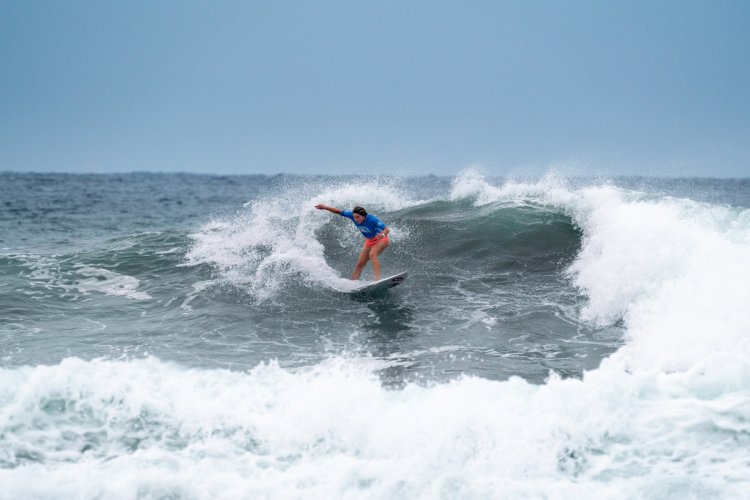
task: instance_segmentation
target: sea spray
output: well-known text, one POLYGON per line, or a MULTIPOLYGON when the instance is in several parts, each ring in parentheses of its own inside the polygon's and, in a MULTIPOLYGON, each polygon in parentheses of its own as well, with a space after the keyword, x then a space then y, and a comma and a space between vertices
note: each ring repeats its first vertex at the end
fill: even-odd
MULTIPOLYGON (((284 195, 258 199, 246 204, 246 210, 224 219, 212 221, 192 236, 196 241, 187 256, 191 265, 206 263, 216 266, 225 281, 240 286, 246 286, 255 299, 266 300, 275 296, 292 275, 302 279, 337 289, 350 289, 356 285, 341 277, 326 262, 323 254, 324 248, 315 237, 316 233, 332 225, 340 244, 353 249, 354 258, 358 252, 359 235, 341 221, 331 220, 330 214, 323 214, 313 208, 317 203, 324 203, 349 208, 356 204, 366 205, 370 211, 394 211, 416 204, 390 183, 381 181, 330 184, 315 184, 302 187, 307 196, 289 188, 284 195)), ((406 229, 388 221, 394 243, 407 237, 406 229)))

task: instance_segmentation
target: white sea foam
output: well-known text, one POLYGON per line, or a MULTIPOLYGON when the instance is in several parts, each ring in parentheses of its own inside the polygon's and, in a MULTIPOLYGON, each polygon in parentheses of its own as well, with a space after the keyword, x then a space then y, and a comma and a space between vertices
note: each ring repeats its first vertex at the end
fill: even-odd
MULTIPOLYGON (((292 275, 339 290, 353 289, 357 284, 343 277, 327 264, 323 255, 324 247, 316 238, 316 233, 331 221, 331 214, 314 209, 315 204, 322 203, 347 209, 356 204, 367 206, 373 213, 398 210, 418 203, 410 200, 399 188, 383 181, 369 181, 363 184, 355 182, 332 185, 295 186, 278 195, 246 203, 246 210, 236 215, 211 221, 192 236, 194 243, 187 255, 188 265, 209 264, 217 268, 224 280, 246 288, 252 295, 261 300, 274 297, 292 275)), ((339 241, 360 244, 360 234, 350 230, 339 235, 339 241)), ((395 242, 406 235, 406 229, 389 223, 391 239, 395 242)))
POLYGON ((189 370, 151 358, 126 362, 67 360, 56 366, 0 370, 0 463, 0 497, 117 498, 184 496, 196 498, 297 497, 353 498, 518 497, 615 498, 652 497, 701 498, 708 496, 739 497, 750 493, 748 474, 748 402, 746 389, 698 395, 691 389, 701 385, 700 374, 629 373, 619 370, 600 370, 586 374, 583 380, 553 378, 541 387, 516 379, 500 382, 471 377, 433 386, 409 385, 401 390, 385 390, 372 370, 384 367, 367 359, 331 359, 312 367, 289 372, 270 362, 245 373, 216 370, 189 370))
POLYGON ((147 293, 136 290, 140 285, 139 280, 134 277, 117 273, 104 269, 88 266, 80 266, 76 272, 86 278, 75 280, 75 288, 82 293, 87 294, 91 292, 97 292, 114 296, 122 296, 136 300, 146 300, 152 298, 147 293))
POLYGON ((746 313, 750 290, 750 256, 748 210, 707 205, 686 200, 666 199, 655 201, 628 200, 625 195, 610 188, 594 188, 583 191, 582 196, 595 200, 587 213, 580 218, 586 234, 582 251, 570 271, 575 281, 587 294, 590 303, 583 313, 596 322, 607 322, 619 316, 623 317, 629 336, 629 346, 618 355, 628 358, 628 366, 665 370, 689 370, 705 364, 724 363, 734 364, 734 358, 750 355, 746 338, 750 332, 750 317, 746 313))

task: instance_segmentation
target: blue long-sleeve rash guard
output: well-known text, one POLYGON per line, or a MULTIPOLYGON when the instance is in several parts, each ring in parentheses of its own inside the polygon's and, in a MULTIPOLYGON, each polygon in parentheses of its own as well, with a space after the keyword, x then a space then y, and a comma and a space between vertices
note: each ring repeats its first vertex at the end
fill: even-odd
POLYGON ((367 214, 362 224, 359 224, 354 220, 352 211, 341 211, 340 215, 347 218, 351 219, 366 239, 372 239, 385 229, 385 224, 375 216, 371 214, 367 214))

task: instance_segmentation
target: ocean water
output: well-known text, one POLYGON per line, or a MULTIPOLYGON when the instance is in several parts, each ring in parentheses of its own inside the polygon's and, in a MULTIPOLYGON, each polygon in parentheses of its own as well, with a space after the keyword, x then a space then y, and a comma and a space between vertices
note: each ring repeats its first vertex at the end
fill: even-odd
POLYGON ((453 177, 363 177, 0 174, 0 498, 749 498, 750 488, 750 180, 614 178, 573 179, 551 173, 537 179, 502 179, 467 171, 453 177), (334 291, 346 286, 363 240, 349 220, 313 208, 317 202, 347 208, 360 203, 390 226, 392 246, 380 257, 385 274, 409 271, 406 283, 376 297, 356 298, 334 291))

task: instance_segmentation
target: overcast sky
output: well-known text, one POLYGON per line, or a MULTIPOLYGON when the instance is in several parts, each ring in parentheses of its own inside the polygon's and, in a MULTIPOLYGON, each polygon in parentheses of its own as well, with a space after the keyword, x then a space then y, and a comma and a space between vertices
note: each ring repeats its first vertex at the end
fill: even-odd
POLYGON ((354 173, 453 174, 471 165, 491 174, 535 174, 554 168, 565 173, 727 176, 750 176, 750 1, 630 1, 471 1, 322 1, 0 0, 0 170, 82 172, 174 171, 218 173, 354 173))

